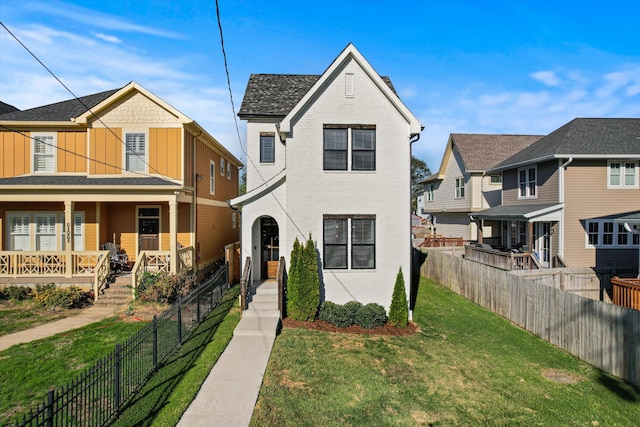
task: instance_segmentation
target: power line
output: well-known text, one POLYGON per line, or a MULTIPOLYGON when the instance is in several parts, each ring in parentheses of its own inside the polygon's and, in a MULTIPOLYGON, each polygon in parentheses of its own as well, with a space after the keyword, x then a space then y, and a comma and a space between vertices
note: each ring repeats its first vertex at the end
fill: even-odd
POLYGON ((140 175, 147 177, 155 177, 152 175, 150 175, 143 172, 135 171, 129 171, 122 167, 105 162, 86 156, 77 153, 57 146, 56 144, 52 144, 45 141, 36 137, 31 136, 18 130, 10 128, 4 125, 0 124, 0 128, 7 130, 20 135, 24 137, 40 143, 54 148, 62 152, 72 154, 77 157, 79 157, 92 162, 119 170, 128 172, 140 175))
MULTIPOLYGON (((224 43, 224 40, 218 0, 216 0, 216 11, 218 26, 220 34, 221 47, 224 60, 224 64, 231 104, 233 117, 234 117, 235 126, 240 146, 247 158, 247 161, 251 164, 265 186, 267 185, 267 182, 255 164, 242 144, 237 121, 236 114, 231 85, 227 59, 224 43)), ((302 239, 306 242, 306 238, 304 234, 282 204, 273 191, 270 192, 270 193, 278 205, 299 233, 302 239)))
MULTIPOLYGON (((9 30, 1 20, 0 24, 27 52, 48 71, 50 75, 62 85, 73 97, 76 100, 112 134, 125 148, 128 152, 126 143, 108 126, 104 123, 100 117, 98 116, 59 78, 21 41, 18 37, 9 30)), ((151 165, 135 151, 129 151, 134 154, 150 169, 151 169, 159 175, 164 176, 151 165)))

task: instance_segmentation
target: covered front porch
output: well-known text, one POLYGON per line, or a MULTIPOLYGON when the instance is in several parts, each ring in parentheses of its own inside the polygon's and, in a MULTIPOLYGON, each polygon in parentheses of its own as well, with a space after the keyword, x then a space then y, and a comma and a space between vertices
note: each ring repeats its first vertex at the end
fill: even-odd
POLYGON ((33 191, 27 194, 1 195, 0 220, 2 235, 0 242, 0 284, 42 284, 47 283, 72 284, 93 290, 97 299, 111 278, 114 256, 123 256, 122 270, 131 270, 134 290, 143 272, 149 270, 176 273, 193 270, 195 257, 192 197, 173 183, 135 192, 89 193, 88 189, 80 189, 62 194, 51 191, 33 191))
POLYGON ((560 230, 562 225, 562 204, 499 206, 470 214, 471 219, 477 224, 477 244, 468 246, 465 250, 467 258, 509 270, 518 269, 528 269, 562 267, 566 266, 562 257, 562 243, 560 230), (485 239, 484 234, 487 225, 490 231, 490 238, 485 239))

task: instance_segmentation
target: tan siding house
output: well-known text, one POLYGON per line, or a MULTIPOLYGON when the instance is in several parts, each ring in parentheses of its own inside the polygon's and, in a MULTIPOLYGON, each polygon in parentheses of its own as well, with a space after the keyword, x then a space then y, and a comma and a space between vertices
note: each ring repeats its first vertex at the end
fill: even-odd
POLYGON ((187 270, 204 274, 224 257, 224 246, 239 241, 239 228, 235 226, 237 213, 228 206, 227 199, 237 196, 240 161, 197 123, 133 81, 122 88, 24 111, 15 111, 0 115, 0 147, 2 154, 0 165, 0 283, 15 281, 41 283, 45 281, 89 284, 99 288, 105 276, 98 272, 104 264, 106 244, 112 244, 128 257, 130 267, 143 269, 150 258, 171 272, 187 270))
MULTIPOLYGON (((500 204, 502 199, 502 177, 499 173, 494 175, 486 174, 487 170, 516 152, 528 146, 541 137, 534 135, 451 134, 447 143, 439 171, 422 181, 425 194, 422 199, 421 213, 428 213, 435 227, 435 234, 447 237, 461 237, 465 240, 475 240, 477 232, 476 222, 471 221, 469 214, 500 204)), ((485 239, 500 239, 500 230, 497 224, 486 223, 484 227, 485 239)))
POLYGON ((475 214, 476 222, 500 221, 508 232, 501 244, 507 248, 523 245, 537 257, 545 267, 564 264, 570 267, 590 267, 598 271, 631 276, 637 275, 638 253, 640 235, 626 229, 618 219, 640 210, 640 146, 637 139, 640 134, 640 119, 575 119, 494 167, 489 173, 503 173, 503 204, 475 214))

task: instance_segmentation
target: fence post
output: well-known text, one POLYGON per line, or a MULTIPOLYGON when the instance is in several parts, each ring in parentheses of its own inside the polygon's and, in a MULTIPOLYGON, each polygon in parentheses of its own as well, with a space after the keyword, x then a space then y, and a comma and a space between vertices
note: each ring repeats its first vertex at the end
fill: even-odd
POLYGON ((196 298, 196 311, 197 323, 199 326, 201 319, 201 310, 200 303, 201 295, 199 294, 196 298))
POLYGON ((121 344, 116 344, 114 359, 115 359, 115 380, 114 385, 115 389, 115 393, 114 397, 115 401, 115 412, 120 414, 120 389, 121 383, 120 385, 121 367, 121 344))
POLYGON ((157 319, 157 315, 154 315, 152 325, 153 323, 153 366, 154 370, 157 366, 158 362, 158 340, 157 319))
POLYGON ((47 402, 46 421, 46 425, 49 427, 53 427, 54 423, 53 422, 53 411, 54 395, 54 391, 50 389, 47 395, 47 402))
POLYGON ((181 315, 182 307, 182 299, 183 298, 179 297, 177 302, 178 304, 177 310, 178 331, 178 341, 181 346, 182 344, 182 313, 181 315))

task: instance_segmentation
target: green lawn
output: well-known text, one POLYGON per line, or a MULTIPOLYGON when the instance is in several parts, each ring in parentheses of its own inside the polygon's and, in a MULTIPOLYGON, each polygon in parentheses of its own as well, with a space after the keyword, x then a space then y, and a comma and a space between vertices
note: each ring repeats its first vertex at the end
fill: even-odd
POLYGON ((21 301, 17 302, 2 300, 0 303, 0 336, 9 334, 23 330, 29 329, 48 322, 75 315, 82 311, 79 309, 57 309, 54 311, 50 308, 39 307, 29 301, 21 301))
MULTIPOLYGON (((111 318, 94 324, 42 340, 14 346, 0 353, 0 425, 4 425, 17 415, 22 414, 43 401, 49 389, 63 386, 114 350, 115 344, 123 342, 145 326, 148 322, 132 322, 111 318)), ((138 425, 172 426, 176 423, 193 398, 230 339, 233 331, 240 318, 240 312, 236 302, 240 287, 236 286, 225 294, 222 301, 193 332, 178 351, 166 361, 143 388, 125 408, 121 417, 116 424, 125 426, 138 425)))
POLYGON ((422 331, 409 337, 358 336, 299 329, 285 329, 276 340, 252 421, 253 426, 276 425, 342 426, 347 425, 527 425, 624 426, 637 425, 640 415, 640 389, 608 375, 520 329, 503 319, 432 282, 422 278, 414 318, 422 331))

